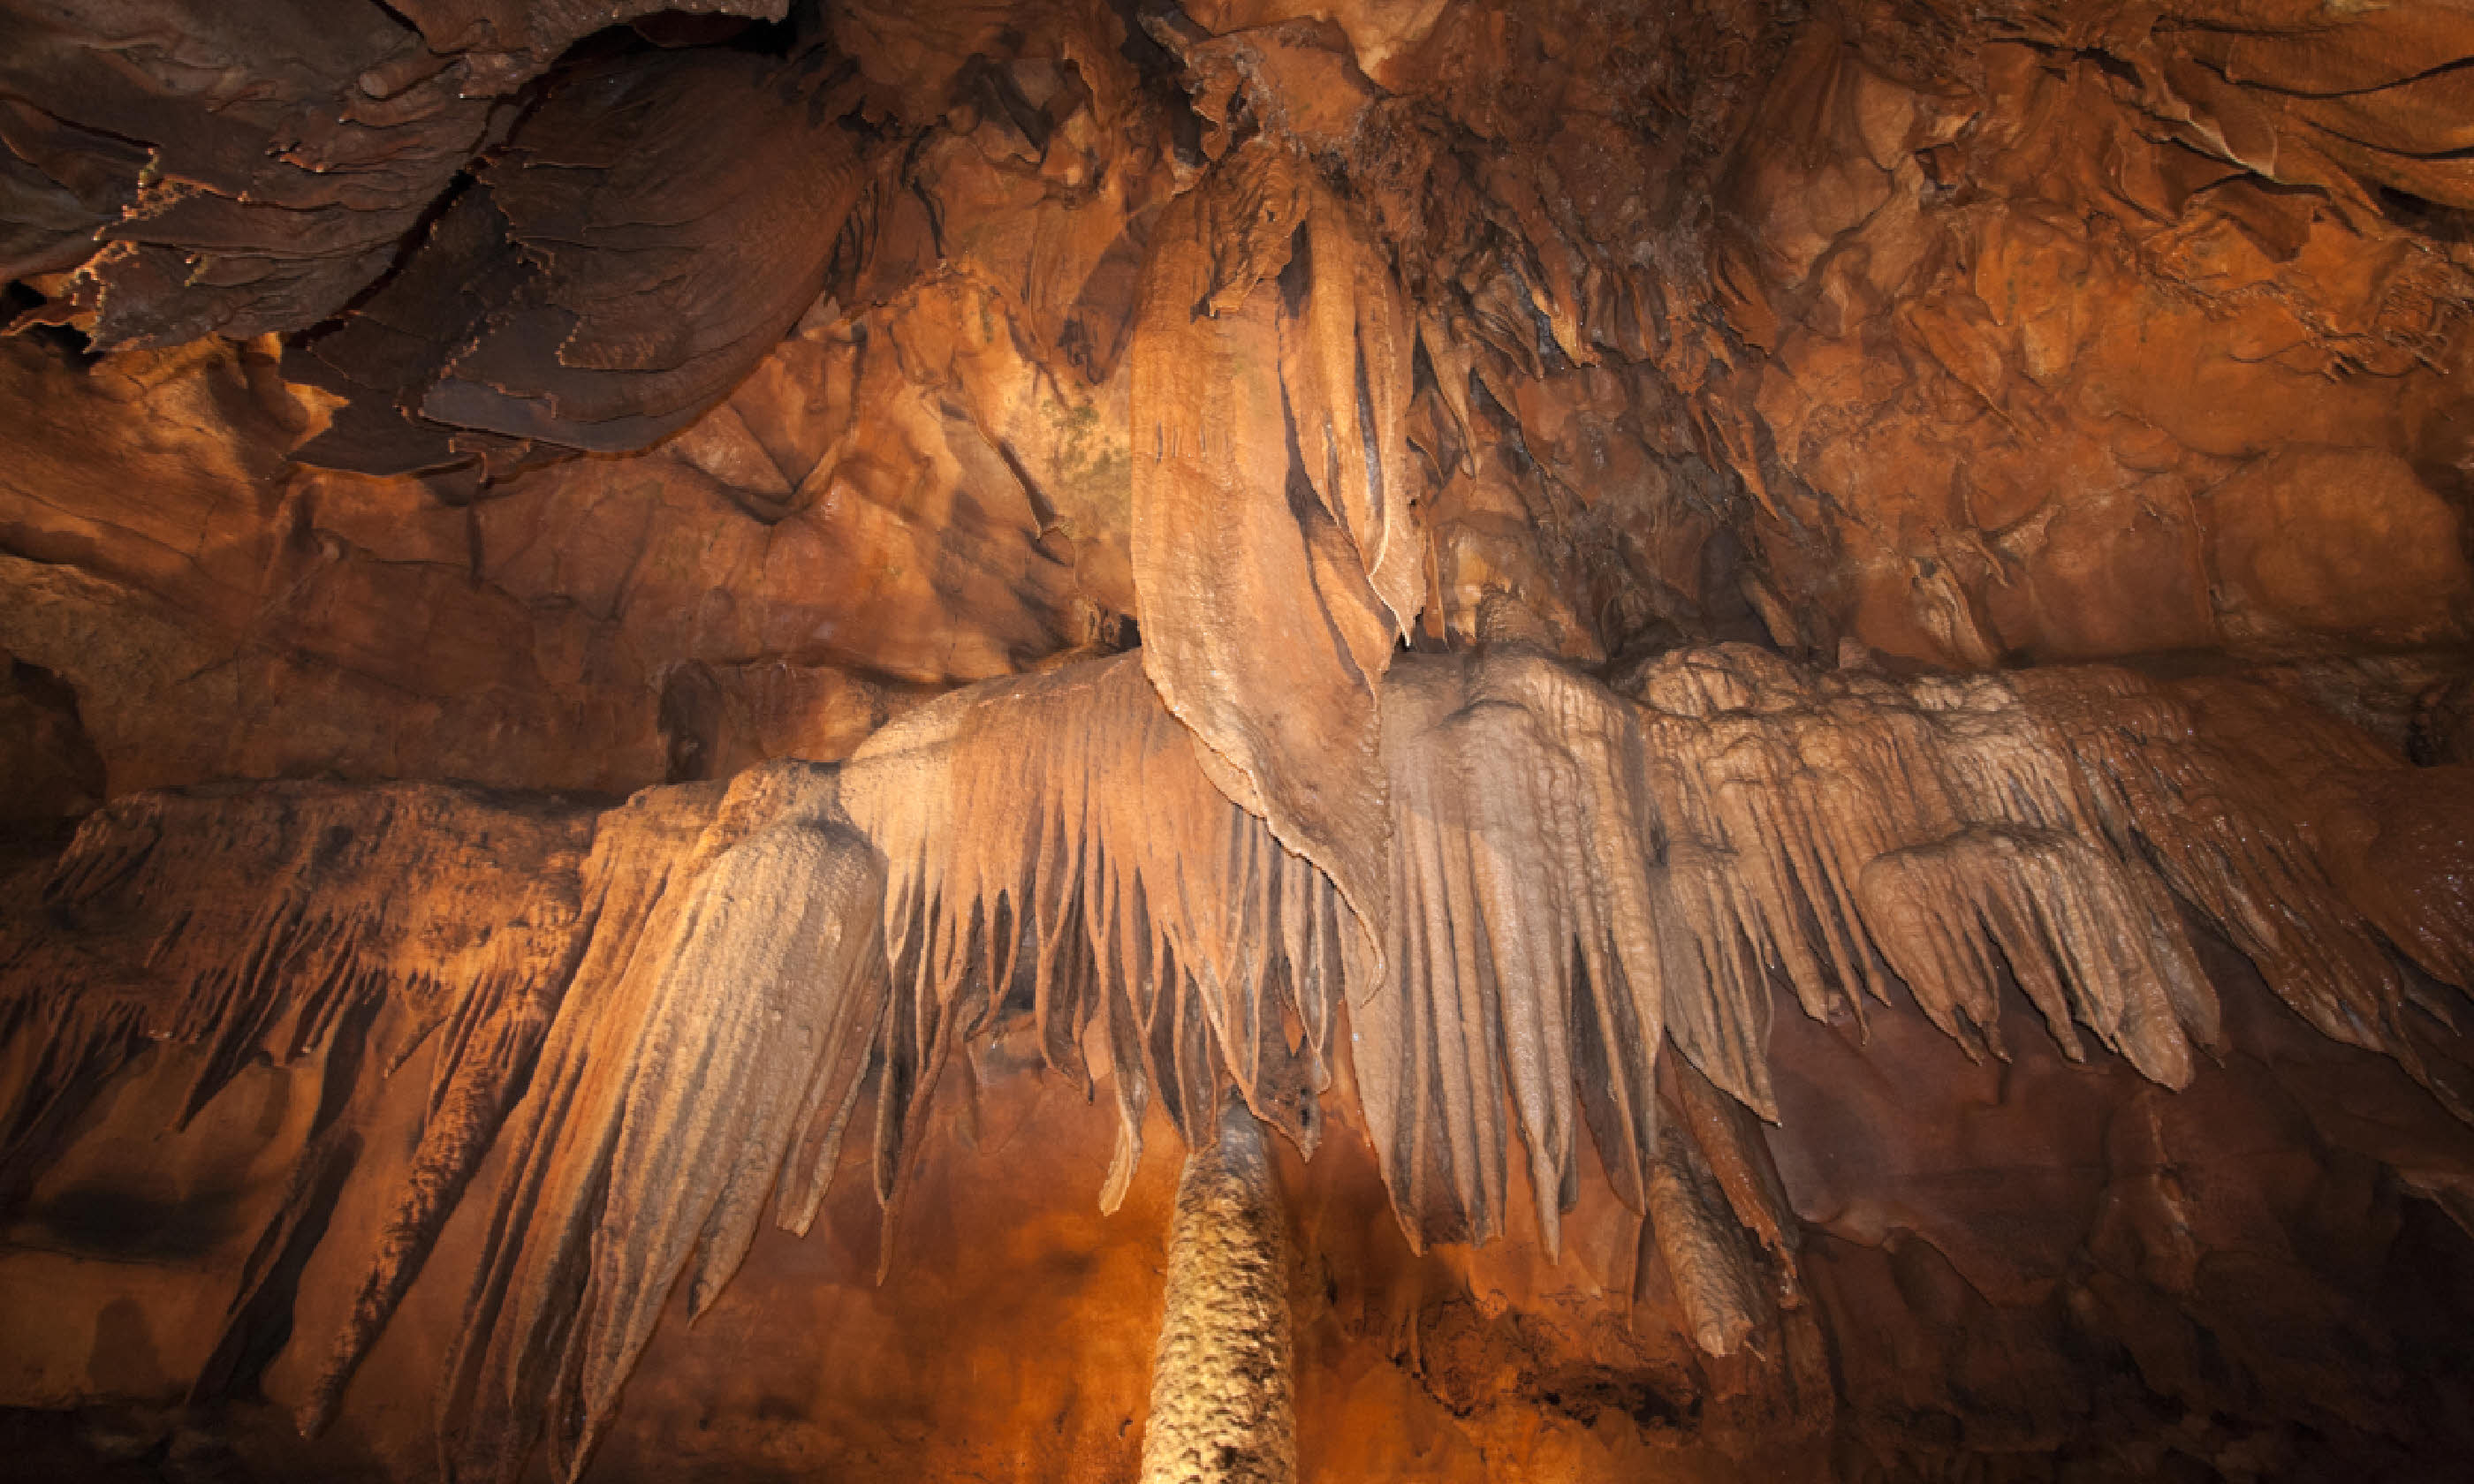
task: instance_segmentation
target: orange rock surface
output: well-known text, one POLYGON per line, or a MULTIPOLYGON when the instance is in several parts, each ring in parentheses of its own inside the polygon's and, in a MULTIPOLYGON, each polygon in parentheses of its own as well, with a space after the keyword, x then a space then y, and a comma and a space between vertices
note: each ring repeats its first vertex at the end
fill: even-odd
POLYGON ((1298 1474, 1306 1478, 2443 1477, 2474 1442, 2474 1058, 2461 1037, 2474 968, 2474 16, 2460 3, 1628 0, 280 0, 0 1, 0 1448, 55 1475, 1135 1478, 1177 1161, 1233 1097, 1271 1129, 1286 1208, 1298 1474))

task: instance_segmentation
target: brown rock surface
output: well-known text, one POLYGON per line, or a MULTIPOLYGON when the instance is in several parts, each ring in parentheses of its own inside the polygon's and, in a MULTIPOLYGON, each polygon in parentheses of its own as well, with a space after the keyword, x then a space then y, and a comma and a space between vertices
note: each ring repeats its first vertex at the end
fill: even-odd
MULTIPOLYGON (((1358 1169, 1370 1151, 1408 1255, 1476 1239, 1460 1283, 1477 1304, 1479 1355, 1413 1363, 1457 1416, 1478 1405, 1458 1367, 1539 1366, 1568 1342, 1609 1374, 1646 1447, 1707 1448, 1723 1473, 1836 1439, 1903 1469, 1940 1450, 2150 1448, 2162 1396, 2265 1448, 2305 1447, 2269 1428, 2305 1417, 2340 1458, 2431 1446, 2402 1375, 2342 1358, 2425 1342, 2370 1291, 2408 1189, 2462 1216, 2474 1136, 2438 1111, 2466 1103, 2466 1048, 2431 1012, 2474 963, 2456 889, 2474 870, 2453 812, 2400 811, 2393 779, 2450 780, 2262 682, 2044 668, 2001 681, 1809 672, 1745 646, 1669 654, 1637 679, 1637 706, 1516 642, 1398 663, 1384 683, 1395 929, 1371 959, 1330 883, 1219 792, 1132 655, 961 689, 892 724, 840 766, 768 764, 732 782, 652 789, 615 810, 434 786, 276 785, 129 799, 92 816, 7 932, 14 1063, 6 1133, 19 1205, 39 1226, 63 1186, 142 1182, 142 1166, 82 1174, 150 1041, 190 1081, 165 1116, 192 1127, 260 1056, 320 1066, 315 1110, 292 1137, 262 1113, 256 1137, 290 1173, 221 1181, 259 1192, 178 1256, 236 1293, 180 1353, 199 1400, 274 1384, 314 1429, 397 1334, 446 1331, 439 1446, 457 1477, 514 1477, 543 1431, 562 1477, 592 1461, 675 1282, 691 1318, 716 1306, 765 1209, 800 1233, 824 1209, 851 1113, 873 1100, 879 1273, 904 1266, 894 1217, 920 1203, 944 1100, 974 1123, 989 1078, 1111 1088, 1119 1130, 1100 1206, 1128 1202, 1152 1102, 1186 1140, 1205 1139, 1225 1087, 1312 1156, 1333 1109, 1358 1169), (2198 1216, 2171 1206, 2178 1257, 2108 1257, 2103 1192, 2071 1141, 2167 1108, 2195 1132, 2308 1163, 2300 1127, 2344 1155, 2333 1172, 2198 1216), (1703 1426, 1642 1352, 1557 1338, 1572 1283, 1603 1304, 1644 1296, 1711 1364, 1759 1356, 1744 1415, 1703 1426), (2287 1261, 2256 1244, 2324 1178, 2378 1197, 2342 1272, 2278 1278, 2290 1314, 2192 1284, 2189 1263, 2287 1261), (2050 1306, 2082 1249, 2147 1286, 2072 1300, 2071 1322, 2137 1354, 2198 1328, 2234 1350, 2232 1377, 2147 1372, 2141 1397, 2099 1396, 2050 1306), (1919 1385, 1957 1429, 1920 1440, 1878 1431, 1919 1385), (1769 1036, 1771 983, 1746 950, 1779 966, 1812 1030, 1769 1036), (2262 1107, 2244 1058, 2283 1054, 2314 1069, 2262 1107), (2053 1039, 2006 1050, 2004 987, 2031 1002, 2053 1039), (1919 1331, 1880 1396, 1860 1358, 1902 1326, 1919 1331), (444 1263, 460 1320, 401 1308, 444 1263), (1535 1211, 1506 1198, 1516 1130, 1535 1211), (2001 1332, 2001 1375, 1968 1357, 2001 1332), (1808 1038, 1871 1025, 1863 1049, 1808 1038), (1834 1389, 1805 1371, 1837 1355, 1834 1389)), ((22 1400, 54 1403, 109 1386, 68 1352, 30 1351, 22 1400)), ((1390 1293, 1392 1257, 1328 1272, 1322 1302, 1390 1293)), ((17 1302, 36 1331, 104 1324, 34 1288, 17 1302)), ((244 1139, 182 1160, 192 1175, 254 1158, 244 1139)), ((1318 1233, 1298 1265, 1343 1252, 1318 1233)))
POLYGON ((1378 0, 689 0, 0 3, 0 1448, 66 1475, 670 1476, 1133 1477, 1176 1157, 1234 1095, 1280 1137, 1302 1477, 2424 1477, 2463 1456, 2474 1231, 2474 20, 2460 4, 1378 0))
MULTIPOLYGON (((1486 1479, 1505 1455, 1571 1477, 1827 1477, 1869 1460, 1902 1476, 1953 1458, 2054 1452, 2102 1472, 2153 1471, 2173 1455, 2310 1474, 2452 1447, 2463 1382, 2462 1337, 2435 1309, 2474 1254, 2438 1209, 2404 1193, 2474 1155, 2470 1137, 2413 1111, 2423 1096, 2388 1063, 2316 1037, 2222 963, 2229 1055, 2183 1094, 2164 1093, 2115 1058, 2075 1065, 2031 1036, 2002 1064, 1975 1063, 1914 1015, 1883 1012, 1863 1041, 1788 1012, 1770 1051, 1783 1117, 1741 1154, 1699 1133, 1691 1164, 1714 1186, 1735 1158, 1776 1165, 1788 1255, 1749 1258, 1762 1278, 1746 1348, 1722 1357, 1697 1351, 1672 1258, 1595 1177, 1566 1214, 1560 1263, 1518 1204, 1496 1244, 1411 1254, 1348 1107, 1311 1162, 1280 1146, 1293 1245, 1301 1473, 1486 1479)), ((1017 1019, 949 1066, 885 1284, 873 1282, 881 1230, 856 1148, 810 1236, 759 1235, 737 1281, 691 1325, 683 1288, 639 1366, 594 1477, 657 1476, 683 1468, 1128 1477, 1139 1433, 1175 1161, 1145 1161, 1113 1216, 1095 1208, 1110 1116, 1041 1063, 1032 1024, 1017 1019)), ((160 1133, 199 1063, 168 1042, 153 1048, 20 1208, 1 1275, 13 1321, 12 1401, 116 1403, 80 1425, 87 1448, 109 1447, 114 1426, 160 1437, 266 1216, 312 1133, 336 1053, 243 1072, 164 1153, 160 1133), (157 1212, 134 1249, 123 1201, 157 1212)), ((266 1477, 357 1468, 419 1477, 431 1449, 433 1380, 488 1223, 473 1206, 456 1215, 324 1441, 309 1447, 238 1414, 211 1438, 266 1477)), ((330 1315, 403 1167, 435 1064, 424 1046, 360 1124, 371 1137, 299 1281, 301 1329, 260 1382, 279 1406, 309 1395, 322 1316, 330 1315)), ((1730 1241, 1759 1244, 1716 1197, 1730 1241)))

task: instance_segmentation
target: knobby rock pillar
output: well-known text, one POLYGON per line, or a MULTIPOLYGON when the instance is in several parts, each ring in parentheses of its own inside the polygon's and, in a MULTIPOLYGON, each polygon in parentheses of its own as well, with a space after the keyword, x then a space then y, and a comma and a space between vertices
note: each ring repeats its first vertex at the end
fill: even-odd
POLYGON ((1178 1189, 1141 1477, 1143 1484, 1291 1484, 1296 1475, 1287 1246, 1281 1206, 1262 1127, 1240 1100, 1231 1098, 1220 1118, 1217 1144, 1189 1155, 1178 1189))

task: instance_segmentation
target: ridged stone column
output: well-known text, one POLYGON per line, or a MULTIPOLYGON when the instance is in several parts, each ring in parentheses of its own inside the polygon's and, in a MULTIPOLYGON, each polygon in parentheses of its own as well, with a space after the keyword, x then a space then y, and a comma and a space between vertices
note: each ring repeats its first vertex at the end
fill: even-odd
POLYGON ((1141 1476, 1143 1484, 1293 1484, 1296 1463, 1285 1228, 1263 1130, 1242 1102, 1232 1099, 1221 1115, 1217 1146, 1189 1155, 1178 1188, 1141 1476))

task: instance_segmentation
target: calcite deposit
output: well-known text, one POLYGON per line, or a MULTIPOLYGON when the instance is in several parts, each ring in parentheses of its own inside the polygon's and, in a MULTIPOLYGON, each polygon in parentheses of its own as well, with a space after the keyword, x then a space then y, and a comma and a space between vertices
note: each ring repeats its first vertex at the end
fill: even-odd
POLYGON ((51 1477, 1319 1479, 2449 1477, 2474 1439, 2474 11, 2420 3, 1493 0, 0 1, 0 1450, 51 1477))

